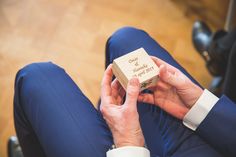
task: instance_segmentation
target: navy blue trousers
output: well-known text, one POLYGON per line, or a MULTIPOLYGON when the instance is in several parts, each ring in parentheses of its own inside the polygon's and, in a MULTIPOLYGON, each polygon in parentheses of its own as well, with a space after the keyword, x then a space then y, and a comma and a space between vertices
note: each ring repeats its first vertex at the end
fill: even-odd
MULTIPOLYGON (((73 157, 77 156, 82 157, 105 157, 107 152, 113 143, 113 139, 111 133, 100 112, 94 108, 92 104, 63 69, 52 63, 49 62, 45 63, 34 63, 26 66, 17 73, 15 84, 14 107, 14 112, 15 128, 25 157, 73 157)), ((150 151, 152 156, 195 157, 195 156, 204 157, 216 157, 221 155, 215 150, 196 134, 184 126, 181 121, 176 119, 169 115, 159 108, 149 104, 138 104, 138 110, 140 117, 141 126, 144 134, 147 147, 150 151)), ((106 46, 106 66, 111 63, 114 59, 129 52, 142 47, 151 55, 156 56, 160 58, 179 69, 189 77, 193 81, 198 84, 171 56, 166 50, 165 50, 144 31, 129 27, 125 27, 115 32, 108 40, 106 46)))

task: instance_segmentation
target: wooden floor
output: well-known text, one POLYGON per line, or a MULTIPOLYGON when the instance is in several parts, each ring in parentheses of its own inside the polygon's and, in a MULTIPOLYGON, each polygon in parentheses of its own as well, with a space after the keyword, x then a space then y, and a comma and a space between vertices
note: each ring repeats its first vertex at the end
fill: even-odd
POLYGON ((6 0, 1 0, 0 3, 0 157, 6 157, 6 145, 8 137, 15 134, 13 122, 13 92, 14 78, 17 70, 30 62, 51 61, 65 68, 68 73, 95 105, 99 97, 100 83, 104 68, 104 48, 107 38, 117 29, 124 26, 134 26, 145 30, 152 36, 174 56, 203 86, 207 87, 211 79, 205 68, 203 61, 193 48, 191 41, 191 29, 195 16, 187 16, 185 10, 174 2, 170 0, 118 0, 116 1, 106 0, 6 0))

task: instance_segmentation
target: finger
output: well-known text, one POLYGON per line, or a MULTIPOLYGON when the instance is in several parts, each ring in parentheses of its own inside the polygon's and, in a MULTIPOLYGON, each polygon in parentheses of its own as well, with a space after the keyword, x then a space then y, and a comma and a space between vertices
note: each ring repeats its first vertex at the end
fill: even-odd
POLYGON ((121 86, 118 80, 116 78, 114 81, 113 80, 111 84, 112 94, 115 98, 116 97, 118 96, 120 87, 121 86))
POLYGON ((155 98, 163 98, 167 97, 169 91, 163 90, 159 89, 161 90, 156 91, 155 94, 155 98))
POLYGON ((160 59, 154 56, 151 56, 152 59, 159 68, 161 65, 165 65, 167 67, 168 71, 173 72, 177 70, 177 68, 175 68, 175 67, 160 59))
POLYGON ((123 89, 122 85, 119 91, 119 94, 117 98, 117 101, 119 101, 121 105, 122 103, 123 105, 125 93, 124 87, 123 89))
POLYGON ((148 87, 148 90, 153 91, 153 92, 160 89, 165 90, 167 90, 171 88, 171 84, 170 86, 169 84, 165 82, 160 79, 159 79, 156 84, 156 85, 148 87))
POLYGON ((118 96, 117 99, 117 103, 118 101, 117 105, 122 105, 124 101, 124 97, 122 97, 118 96))
POLYGON ((166 90, 157 89, 159 90, 155 91, 155 93, 151 94, 153 93, 143 93, 139 95, 138 100, 138 101, 151 104, 155 104, 156 102, 155 103, 155 98, 161 98, 166 97, 167 93, 166 94, 166 90))
POLYGON ((138 79, 136 78, 132 78, 128 83, 126 96, 125 105, 129 106, 130 107, 136 107, 136 105, 139 93, 140 88, 140 84, 138 79))
POLYGON ((112 90, 112 94, 113 100, 114 98, 117 103, 117 105, 121 105, 123 103, 123 99, 125 94, 125 90, 124 89, 117 79, 116 79, 112 82, 111 86, 112 90))
POLYGON ((105 71, 104 74, 101 85, 101 95, 102 97, 106 96, 110 96, 111 94, 111 83, 113 74, 112 69, 112 64, 110 64, 105 71))
POLYGON ((169 64, 164 61, 154 56, 150 56, 152 60, 156 63, 157 66, 159 66, 163 64, 165 64, 163 65, 169 64))
POLYGON ((157 83, 156 87, 159 89, 167 90, 171 88, 171 86, 165 82, 160 79, 161 80, 157 81, 157 83))
POLYGON ((185 85, 186 79, 185 75, 183 74, 177 69, 173 72, 170 72, 165 65, 161 65, 160 68, 160 73, 159 75, 161 80, 171 85, 172 86, 177 87, 175 88, 180 88, 185 85))
POLYGON ((123 96, 124 98, 126 91, 125 93, 125 89, 121 86, 119 90, 119 95, 123 100, 123 96))
POLYGON ((138 97, 138 101, 141 102, 152 104, 154 104, 154 95, 149 93, 142 93, 144 94, 140 94, 138 97))
POLYGON ((181 72, 178 69, 164 61, 156 57, 152 56, 151 57, 156 64, 160 69, 159 74, 160 72, 160 78, 165 82, 179 89, 186 85, 186 81, 190 80, 181 72))

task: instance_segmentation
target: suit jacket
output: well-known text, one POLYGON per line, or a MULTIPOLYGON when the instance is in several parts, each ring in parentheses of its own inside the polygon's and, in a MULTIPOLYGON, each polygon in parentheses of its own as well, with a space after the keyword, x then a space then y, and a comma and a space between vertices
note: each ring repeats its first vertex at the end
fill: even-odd
POLYGON ((201 137, 217 150, 221 152, 224 156, 235 157, 236 157, 236 104, 230 100, 230 99, 223 95, 219 100, 214 106, 203 121, 201 123, 198 127, 196 131, 199 135, 201 137))

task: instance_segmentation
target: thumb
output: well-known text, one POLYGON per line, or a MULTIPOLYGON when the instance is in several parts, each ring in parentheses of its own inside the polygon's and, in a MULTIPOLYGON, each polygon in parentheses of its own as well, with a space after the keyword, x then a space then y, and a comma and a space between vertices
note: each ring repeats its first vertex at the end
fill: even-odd
POLYGON ((126 103, 126 105, 131 107, 132 106, 136 106, 137 101, 139 93, 140 88, 140 84, 138 78, 132 78, 128 83, 126 95, 125 105, 126 103))
POLYGON ((172 86, 173 86, 178 89, 179 88, 180 88, 185 84, 186 78, 177 70, 179 69, 171 69, 171 71, 168 71, 167 67, 165 65, 161 65, 160 68, 160 79, 169 84, 172 86))

